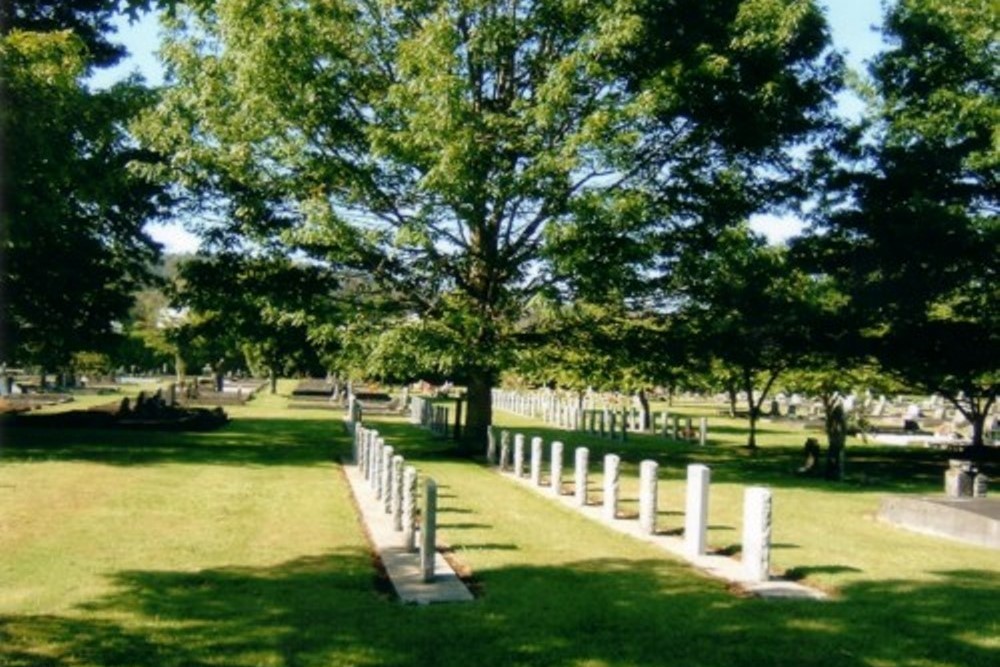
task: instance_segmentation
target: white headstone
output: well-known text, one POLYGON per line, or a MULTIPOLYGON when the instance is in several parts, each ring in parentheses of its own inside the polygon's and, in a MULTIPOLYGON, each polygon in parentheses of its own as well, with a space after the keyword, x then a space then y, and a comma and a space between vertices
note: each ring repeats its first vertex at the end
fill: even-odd
POLYGON ((751 487, 745 490, 744 499, 744 509, 742 551, 742 563, 747 576, 751 581, 762 582, 769 580, 772 521, 772 498, 770 489, 759 487, 751 487))
POLYGON ((604 516, 609 519, 613 519, 617 517, 617 513, 619 490, 619 475, 620 459, 618 455, 612 454, 606 454, 604 458, 603 503, 604 516))
POLYGON ((524 467, 524 454, 525 436, 519 433, 514 435, 514 465, 513 463, 515 477, 519 478, 523 477, 524 467))
POLYGON ((707 466, 699 464, 688 465, 687 472, 687 479, 684 535, 685 549, 689 556, 699 556, 705 554, 707 546, 707 531, 710 479, 710 470, 707 466))
POLYGON ((403 476, 402 522, 403 536, 403 545, 406 550, 412 552, 415 548, 415 523, 417 503, 417 470, 412 466, 405 466, 403 476))
POLYGON ((433 582, 435 571, 436 541, 437 484, 432 478, 425 481, 423 510, 421 514, 421 525, 420 556, 422 579, 425 583, 433 582))
POLYGON ((541 485, 543 442, 543 438, 536 436, 531 439, 531 455, 530 466, 531 480, 533 485, 537 486, 541 485))
POLYGON ((402 531, 402 514, 403 476, 404 458, 400 455, 394 455, 392 461, 392 477, 390 500, 390 510, 392 517, 394 531, 402 531))
POLYGON ((575 501, 578 506, 585 506, 587 502, 589 451, 586 447, 579 447, 575 449, 574 492, 575 501))
POLYGON ((557 496, 561 494, 562 488, 562 474, 564 446, 562 442, 558 441, 553 441, 551 448, 550 485, 553 493, 557 496))
POLYGON ((642 532, 649 534, 655 534, 656 530, 658 492, 658 462, 651 460, 643 460, 640 465, 640 487, 639 522, 642 532))

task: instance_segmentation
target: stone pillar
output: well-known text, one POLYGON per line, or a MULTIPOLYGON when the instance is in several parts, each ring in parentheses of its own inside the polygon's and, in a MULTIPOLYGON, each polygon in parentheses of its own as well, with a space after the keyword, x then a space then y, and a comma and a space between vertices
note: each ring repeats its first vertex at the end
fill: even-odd
POLYGON ((615 519, 617 514, 619 491, 619 477, 620 459, 618 455, 612 454, 605 454, 604 461, 603 502, 604 517, 608 519, 615 519))
POLYGON ((574 486, 574 495, 576 504, 582 507, 587 504, 588 478, 589 450, 584 447, 577 447, 575 451, 574 486))
POLYGON ((707 419, 706 417, 700 417, 699 440, 699 445, 704 447, 707 443, 707 434, 708 430, 707 419))
POLYGON ((949 461, 949 468, 945 474, 945 492, 947 497, 952 498, 957 498, 972 497, 973 493, 973 483, 971 461, 957 460, 953 459, 949 461))
POLYGON ((389 508, 392 516, 393 527, 395 531, 402 531, 402 499, 404 482, 403 478, 404 458, 400 455, 395 455, 392 459, 392 466, 390 502, 389 508))
POLYGON ((486 457, 488 465, 495 465, 497 462, 497 445, 494 428, 492 425, 487 427, 487 439, 488 437, 486 457))
POLYGON ((541 486, 542 461, 543 447, 543 439, 539 436, 534 436, 531 441, 531 452, 530 467, 531 481, 534 486, 541 486))
POLYGON ((415 548, 415 523, 417 503, 417 470, 412 466, 406 466, 403 473, 402 500, 402 515, 403 547, 411 553, 415 548))
POLYGON ((973 498, 987 498, 989 478, 983 473, 981 472, 976 474, 973 480, 973 498))
POLYGON ((379 496, 378 488, 381 480, 380 465, 382 455, 382 451, 385 446, 383 438, 379 437, 372 448, 370 459, 370 469, 369 478, 370 486, 377 499, 379 496))
POLYGON ((513 465, 515 477, 519 478, 523 477, 524 469, 524 452, 525 436, 519 433, 514 435, 514 463, 513 465))
POLYGON ((658 462, 651 460, 643 460, 640 465, 640 487, 639 510, 639 522, 642 532, 649 534, 655 534, 656 530, 658 492, 658 462))
POLYGON ((562 475, 564 446, 562 442, 558 441, 553 441, 551 448, 550 484, 553 494, 557 496, 561 495, 562 487, 562 475))
POLYGON ((751 487, 746 489, 744 496, 744 507, 742 549, 742 561, 745 573, 751 581, 760 582, 769 580, 770 553, 772 524, 772 498, 770 489, 760 487, 751 487))
POLYGON ((690 557, 705 555, 707 544, 707 531, 710 481, 710 470, 706 465, 694 464, 687 467, 687 475, 684 539, 685 543, 685 550, 690 557))
POLYGON ((425 484, 423 510, 421 514, 421 524, 420 557, 422 580, 426 583, 433 581, 435 572, 436 538, 437 488, 436 482, 428 477, 425 484))
POLYGON ((505 471, 510 467, 511 459, 511 455, 510 432, 502 429, 500 437, 500 447, 499 468, 501 472, 505 471))
POLYGON ((394 453, 394 447, 386 445, 383 449, 380 464, 380 472, 381 480, 376 497, 383 501, 383 506, 387 514, 391 509, 392 461, 394 453))
POLYGON ((366 429, 359 425, 353 430, 352 445, 352 461, 357 465, 359 464, 359 460, 361 448, 361 443, 365 435, 366 429))
POLYGON ((363 427, 359 427, 355 432, 354 458, 354 462, 358 469, 359 474, 363 477, 365 476, 365 469, 367 450, 366 452, 369 430, 363 427))

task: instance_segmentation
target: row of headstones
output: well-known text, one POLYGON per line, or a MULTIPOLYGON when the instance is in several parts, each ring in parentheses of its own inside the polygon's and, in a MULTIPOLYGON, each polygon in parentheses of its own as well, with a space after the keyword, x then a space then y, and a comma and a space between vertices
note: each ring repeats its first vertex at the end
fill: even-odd
POLYGON ((606 407, 599 409, 583 409, 578 403, 562 400, 554 395, 530 394, 509 390, 493 389, 492 396, 494 408, 529 418, 539 418, 545 423, 570 430, 582 432, 615 440, 626 440, 628 432, 660 433, 675 440, 685 439, 690 440, 697 438, 701 446, 707 443, 707 418, 701 417, 697 433, 693 427, 692 417, 685 417, 686 424, 682 431, 680 415, 671 415, 667 411, 651 414, 648 426, 643 423, 642 413, 637 409, 614 409, 606 407))
MULTIPOLYGON (((742 544, 742 562, 747 580, 759 582, 767 581, 769 577, 772 510, 771 491, 763 486, 745 489, 742 544)), ((704 555, 707 549, 707 537, 710 471, 706 465, 695 464, 688 466, 685 508, 684 541, 686 554, 692 558, 704 555)), ((503 472, 510 471, 517 478, 525 477, 525 435, 514 434, 512 448, 510 431, 501 430, 498 444, 494 428, 489 428, 487 460, 503 472)), ((654 535, 657 531, 658 495, 658 462, 644 459, 640 464, 639 525, 643 532, 654 535)), ((603 482, 602 513, 607 520, 617 519, 620 493, 620 456, 606 453, 603 463, 603 482)), ((589 451, 585 446, 574 450, 574 501, 579 507, 587 506, 589 451)), ((549 489, 553 495, 562 496, 564 444, 555 440, 550 446, 549 489)), ((530 479, 534 486, 541 487, 544 443, 542 438, 535 436, 530 443, 530 479)))
POLYGON ((649 431, 642 430, 638 411, 624 411, 620 414, 613 410, 605 409, 584 412, 583 426, 579 430, 592 435, 625 441, 629 432, 633 431, 660 434, 674 440, 697 440, 701 446, 706 445, 708 434, 708 421, 706 417, 699 418, 698 430, 695 430, 693 418, 689 416, 685 417, 683 427, 681 422, 682 416, 675 414, 671 415, 668 411, 651 414, 649 431))
POLYGON ((436 405, 431 401, 422 397, 416 396, 411 398, 410 407, 410 423, 428 428, 435 434, 443 436, 448 436, 450 409, 446 406, 436 405))
MULTIPOLYGON (((358 424, 354 430, 354 460, 376 500, 380 502, 386 514, 390 514, 393 530, 401 534, 403 548, 410 552, 417 551, 418 485, 418 474, 416 468, 406 464, 404 457, 395 453, 392 445, 387 445, 377 431, 358 424)), ((428 478, 424 481, 422 507, 419 511, 420 524, 419 535, 420 572, 424 582, 433 582, 436 541, 437 487, 434 479, 428 478)))

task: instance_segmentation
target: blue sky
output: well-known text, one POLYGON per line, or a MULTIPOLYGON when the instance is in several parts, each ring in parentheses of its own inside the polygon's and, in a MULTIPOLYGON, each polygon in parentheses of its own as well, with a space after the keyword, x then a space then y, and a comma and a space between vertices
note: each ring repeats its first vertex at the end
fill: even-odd
MULTIPOLYGON (((883 47, 881 37, 877 30, 883 13, 882 0, 828 0, 825 5, 835 48, 844 53, 850 67, 863 70, 866 62, 883 47)), ((91 79, 92 86, 103 87, 131 73, 138 72, 151 84, 162 84, 162 70, 155 54, 159 44, 157 19, 151 14, 131 26, 124 18, 119 23, 119 39, 129 50, 131 57, 119 67, 100 72, 91 79)), ((198 246, 197 237, 185 231, 179 223, 151 225, 148 229, 154 239, 164 244, 167 252, 193 252, 198 246)), ((758 231, 767 235, 772 242, 780 242, 797 233, 801 228, 800 220, 792 216, 777 217, 768 215, 754 217, 750 223, 758 231)), ((857 114, 861 104, 846 94, 840 101, 842 112, 851 115, 857 114)))

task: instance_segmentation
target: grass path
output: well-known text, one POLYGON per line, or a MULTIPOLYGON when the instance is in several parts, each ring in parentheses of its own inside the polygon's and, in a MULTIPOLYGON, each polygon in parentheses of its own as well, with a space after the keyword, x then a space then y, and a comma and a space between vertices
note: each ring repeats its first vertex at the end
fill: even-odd
MULTIPOLYGON (((235 421, 217 433, 184 435, 20 430, 6 434, 0 458, 0 665, 19 667, 113 665, 390 665, 548 665, 578 667, 660 665, 794 665, 936 667, 994 666, 1000 657, 1000 574, 995 553, 886 529, 867 518, 879 493, 897 483, 839 491, 779 476, 783 465, 766 456, 749 462, 722 446, 713 450, 720 477, 712 496, 713 547, 737 542, 740 478, 776 481, 777 565, 837 591, 836 599, 825 603, 763 601, 740 597, 651 547, 606 529, 473 463, 440 458, 441 444, 399 422, 382 425, 394 445, 441 485, 441 538, 474 574, 482 596, 472 604, 417 608, 400 605, 378 585, 367 545, 335 459, 349 447, 336 415, 285 409, 283 398, 266 396, 231 411, 235 421)), ((679 504, 684 451, 664 451, 661 496, 679 504)), ((663 521, 680 522, 666 509, 663 521)))

